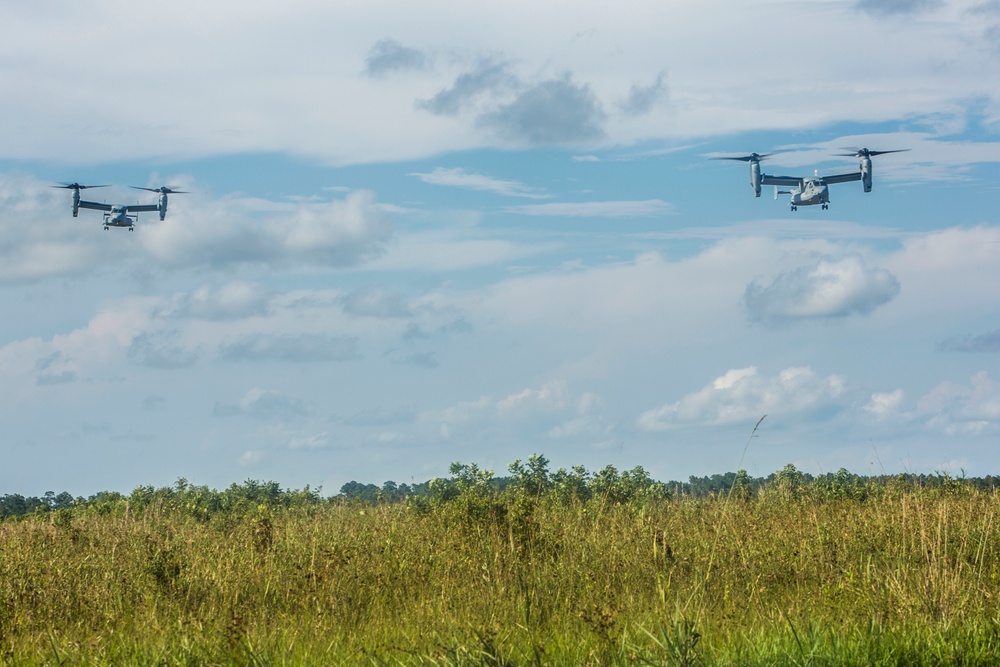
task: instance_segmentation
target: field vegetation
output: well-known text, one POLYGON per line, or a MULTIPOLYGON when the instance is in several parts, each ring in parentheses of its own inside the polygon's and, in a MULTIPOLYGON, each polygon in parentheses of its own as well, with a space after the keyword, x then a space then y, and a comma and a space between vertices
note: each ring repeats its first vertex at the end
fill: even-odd
POLYGON ((544 456, 513 463, 504 479, 474 465, 452 464, 450 477, 415 486, 348 484, 338 496, 251 481, 218 492, 180 480, 170 488, 139 487, 131 494, 101 493, 86 499, 52 494, 41 500, 4 495, 0 525, 0 663, 14 665, 374 665, 500 666, 541 665, 995 665, 1000 654, 1000 501, 991 481, 956 479, 946 476, 861 478, 845 471, 813 478, 788 466, 765 479, 752 479, 744 472, 667 484, 652 481, 643 469, 551 470, 544 456))

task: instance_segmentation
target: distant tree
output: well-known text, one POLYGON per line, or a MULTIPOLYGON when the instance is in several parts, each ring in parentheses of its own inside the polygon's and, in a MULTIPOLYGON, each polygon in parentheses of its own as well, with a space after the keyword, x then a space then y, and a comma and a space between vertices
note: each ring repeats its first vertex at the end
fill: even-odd
POLYGON ((529 457, 526 467, 519 459, 508 465, 508 469, 513 479, 513 484, 517 490, 532 496, 538 497, 550 489, 553 483, 548 472, 549 460, 541 454, 534 454, 529 457))
POLYGON ((591 498, 592 493, 589 487, 590 474, 583 466, 575 465, 568 471, 561 467, 552 476, 552 484, 557 497, 563 502, 584 502, 591 498))
POLYGON ((364 484, 352 480, 341 487, 340 492, 343 497, 349 500, 368 502, 376 502, 380 488, 373 484, 364 484))

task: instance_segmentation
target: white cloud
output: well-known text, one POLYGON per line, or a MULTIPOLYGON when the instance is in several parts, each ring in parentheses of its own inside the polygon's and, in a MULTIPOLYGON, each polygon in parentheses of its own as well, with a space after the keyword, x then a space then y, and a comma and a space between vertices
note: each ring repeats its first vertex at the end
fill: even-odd
POLYGON ((900 408, 906 392, 901 389, 897 389, 890 392, 877 392, 872 394, 869 402, 862 408, 867 412, 871 414, 876 418, 880 420, 887 419, 898 414, 900 408))
POLYGON ((247 450, 238 458, 238 465, 245 467, 253 466, 261 462, 264 457, 263 452, 256 450, 247 450))
POLYGON ((260 216, 252 212, 253 201, 227 200, 203 203, 200 208, 188 207, 168 215, 166 221, 143 227, 140 238, 144 249, 153 259, 168 267, 205 266, 214 268, 242 264, 261 264, 280 267, 298 266, 304 263, 333 267, 351 266, 380 255, 393 232, 393 228, 376 204, 372 193, 352 192, 345 200, 318 204, 299 203, 285 208, 283 213, 260 216))
POLYGON ((978 435, 991 434, 1000 431, 1000 383, 991 379, 986 371, 980 371, 971 377, 969 386, 948 382, 941 383, 918 401, 918 411, 926 420, 926 425, 929 429, 942 432, 948 435, 978 435))
POLYGON ((197 319, 216 320, 242 319, 249 317, 266 315, 270 307, 270 297, 269 290, 261 285, 238 280, 229 282, 217 288, 207 285, 202 285, 190 293, 178 297, 175 304, 178 315, 197 319))
MULTIPOLYGON (((933 327, 934 342, 952 338, 951 344, 960 346, 973 343, 970 339, 955 338, 956 334, 965 334, 956 318, 967 311, 972 303, 980 314, 1000 310, 1000 290, 995 289, 1000 279, 1000 226, 977 226, 968 228, 954 227, 911 236, 904 239, 902 249, 885 256, 881 262, 904 286, 892 307, 903 326, 933 327), (933 320, 927 320, 928 311, 938 314, 933 320)), ((975 341, 977 350, 989 345, 988 338, 975 341)))
POLYGON ((14 172, 0 173, 0 274, 0 283, 33 281, 59 275, 75 275, 101 266, 123 246, 119 239, 94 233, 100 229, 99 224, 88 219, 86 210, 77 220, 71 216, 71 201, 66 190, 55 190, 29 176, 14 172))
MULTIPOLYGON (((438 2, 357 7, 346 13, 340 5, 248 3, 236 13, 189 0, 179 0, 157 14, 157 29, 150 31, 146 12, 83 0, 69 13, 21 9, 0 27, 0 57, 9 63, 3 121, 9 131, 4 154, 18 158, 118 160, 139 157, 277 151, 314 155, 334 163, 384 161, 490 145, 532 145, 580 141, 621 145, 648 138, 695 137, 759 128, 810 128, 830 122, 913 118, 914 109, 955 109, 971 99, 983 99, 987 118, 997 116, 995 39, 974 10, 985 3, 970 1, 940 5, 927 21, 867 20, 841 3, 811 3, 785 13, 773 0, 737 6, 719 0, 687 1, 629 11, 598 3, 574 8, 568 21, 565 8, 532 3, 455 5, 438 2), (670 66, 670 106, 661 113, 603 115, 625 98, 625 109, 643 110, 659 88, 650 83, 623 90, 623 81, 652 82, 670 66), (843 49, 843 34, 852 34, 866 49, 843 49), (507 63, 493 79, 484 64, 507 63), (745 58, 746 35, 753 35, 753 58, 745 58), (519 82, 516 90, 505 91, 501 81, 508 77, 519 82), (800 27, 808 23, 824 25, 823 35, 800 27), (823 77, 815 77, 815 63, 823 63, 823 77), (810 58, 789 58, 788 53, 809 53, 810 58), (781 63, 781 67, 760 69, 760 63, 781 63)), ((935 8, 934 0, 898 0, 876 6, 893 10, 895 18, 935 8)), ((872 10, 877 4, 864 1, 855 7, 872 10)))
MULTIPOLYGON (((283 268, 307 265, 343 268, 379 257, 393 236, 394 228, 371 192, 353 191, 343 200, 318 203, 300 202, 291 204, 234 196, 213 201, 195 192, 171 205, 165 221, 157 221, 155 214, 142 214, 134 234, 120 230, 100 231, 100 212, 81 210, 78 218, 71 217, 69 196, 31 178, 14 173, 0 174, 0 228, 4 240, 0 244, 0 282, 22 282, 102 270, 120 258, 143 258, 160 267, 170 269, 194 267, 220 269, 235 265, 255 264, 283 268)), ((185 306, 190 309, 227 308, 261 308, 263 295, 253 293, 254 287, 235 281, 214 295, 206 288, 185 306)), ((190 190, 191 182, 182 184, 190 190)))
POLYGON ((838 411, 841 407, 839 399, 845 392, 845 381, 835 374, 823 379, 808 367, 787 368, 776 376, 768 377, 760 375, 756 367, 751 367, 730 370, 699 391, 686 395, 676 402, 662 405, 642 413, 637 420, 638 428, 647 431, 662 431, 683 425, 694 424, 715 426, 754 421, 767 413, 772 421, 794 421, 807 416, 818 417, 825 413, 838 411))
POLYGON ((542 199, 548 196, 531 187, 517 181, 499 179, 481 174, 471 173, 459 168, 450 169, 439 167, 428 173, 416 173, 410 174, 429 184, 456 187, 467 189, 492 192, 502 195, 535 199, 542 199))
POLYGON ((591 392, 576 394, 571 391, 566 380, 553 380, 536 387, 528 387, 498 399, 485 395, 474 401, 464 401, 442 410, 423 413, 421 421, 436 426, 437 432, 445 438, 481 438, 486 434, 500 434, 500 438, 508 438, 519 432, 529 439, 540 437, 555 439, 578 437, 592 439, 605 437, 610 427, 603 416, 601 401, 591 392))
POLYGON ((565 408, 567 404, 566 387, 565 382, 550 382, 537 389, 528 388, 499 400, 496 404, 496 411, 498 416, 503 419, 514 417, 537 411, 546 412, 565 408))
POLYGON ((779 322, 799 319, 840 318, 855 314, 865 315, 896 297, 900 290, 900 283, 888 270, 868 266, 861 255, 851 255, 838 259, 822 258, 815 265, 780 274, 766 284, 759 278, 747 285, 744 299, 751 320, 763 322, 779 322))

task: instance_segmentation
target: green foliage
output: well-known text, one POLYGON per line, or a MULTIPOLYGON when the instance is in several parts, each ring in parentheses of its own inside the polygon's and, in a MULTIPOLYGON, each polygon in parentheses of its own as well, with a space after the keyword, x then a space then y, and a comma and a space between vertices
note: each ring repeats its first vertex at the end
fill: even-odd
POLYGON ((539 497, 550 489, 553 483, 548 472, 549 460, 541 455, 535 454, 529 457, 526 467, 519 459, 509 465, 508 469, 512 477, 512 485, 516 491, 530 496, 539 497))
POLYGON ((581 466, 551 471, 549 460, 538 454, 511 464, 504 479, 473 464, 453 463, 448 476, 416 485, 346 483, 337 497, 250 479, 218 491, 180 479, 170 487, 137 486, 129 495, 106 491, 84 499, 50 492, 39 498, 0 496, 0 664, 48 664, 615 665, 989 665, 1000 649, 1000 501, 992 478, 970 479, 945 474, 862 477, 843 470, 814 477, 789 465, 764 478, 753 478, 743 471, 662 484, 639 465, 623 473, 611 465, 592 473, 581 466))
POLYGON ((552 488, 556 497, 564 504, 585 503, 593 496, 590 484, 590 475, 583 466, 575 465, 569 471, 560 467, 552 477, 552 488))
POLYGON ((431 505, 443 505, 468 495, 483 497, 516 494, 568 505, 598 499, 607 505, 666 501, 674 497, 707 499, 727 496, 745 502, 761 497, 779 499, 806 496, 818 500, 863 502, 889 495, 897 497, 915 490, 943 496, 959 496, 976 491, 993 491, 999 480, 992 476, 978 478, 954 477, 947 473, 862 477, 843 469, 815 477, 790 464, 766 477, 751 478, 745 470, 689 479, 687 483, 655 481, 641 465, 621 473, 611 464, 593 473, 578 465, 550 472, 550 461, 541 454, 532 454, 525 463, 517 459, 508 466, 510 477, 496 478, 493 471, 480 469, 477 464, 451 463, 448 478, 437 478, 418 484, 397 483, 389 480, 380 485, 351 481, 342 486, 338 495, 324 499, 320 489, 282 489, 277 482, 248 479, 220 491, 193 484, 181 477, 170 487, 137 486, 128 496, 112 491, 103 491, 87 498, 74 498, 68 493, 47 492, 41 497, 27 497, 17 494, 0 495, 0 520, 70 509, 73 515, 92 514, 125 516, 150 510, 168 514, 179 513, 198 521, 223 520, 252 511, 259 506, 316 510, 335 502, 347 502, 368 504, 401 503, 420 511, 431 505))
POLYGON ((992 665, 1000 645, 1000 496, 970 480, 940 476, 867 479, 842 471, 812 478, 789 466, 762 480, 742 472, 666 487, 640 467, 622 473, 610 465, 593 474, 578 466, 552 472, 543 456, 513 466, 507 481, 471 464, 454 463, 448 477, 432 481, 406 496, 390 498, 402 485, 380 485, 371 499, 281 489, 277 484, 250 481, 217 492, 182 480, 167 488, 138 487, 129 495, 107 493, 55 506, 55 493, 31 512, 0 522, 0 664, 174 665, 654 665, 658 666, 871 665, 992 665), (694 494, 702 480, 719 486, 694 494))

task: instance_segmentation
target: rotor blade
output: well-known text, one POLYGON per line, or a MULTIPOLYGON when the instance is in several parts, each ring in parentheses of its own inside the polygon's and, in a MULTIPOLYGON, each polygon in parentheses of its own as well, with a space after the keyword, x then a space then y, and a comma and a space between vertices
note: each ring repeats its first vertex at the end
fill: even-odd
POLYGON ((82 185, 78 183, 63 183, 60 185, 54 185, 49 187, 60 189, 75 189, 79 190, 104 187, 110 187, 107 184, 103 185, 82 185))
POLYGON ((753 153, 743 156, 723 156, 710 158, 710 159, 723 160, 731 160, 749 162, 756 160, 759 161, 776 154, 778 152, 771 152, 773 153, 763 154, 753 153))
POLYGON ((163 194, 178 194, 187 193, 187 191, 182 191, 176 190, 168 186, 163 186, 159 188, 152 188, 136 186, 129 186, 134 189, 138 189, 163 194))
POLYGON ((836 156, 861 158, 868 157, 872 157, 885 154, 909 151, 911 149, 901 149, 882 151, 871 150, 867 148, 860 148, 860 149, 844 147, 843 150, 855 151, 853 153, 835 154, 836 156))

